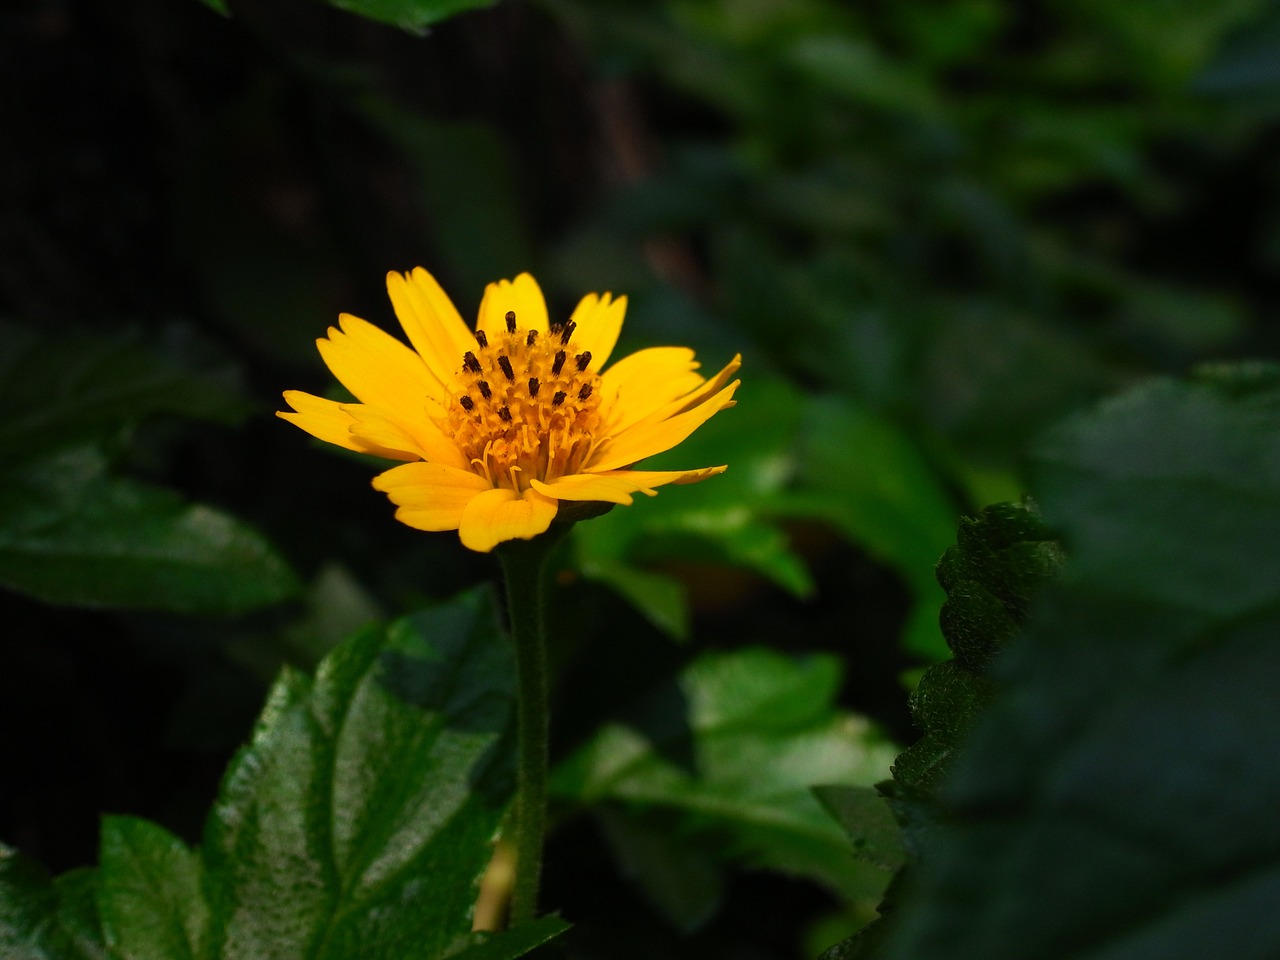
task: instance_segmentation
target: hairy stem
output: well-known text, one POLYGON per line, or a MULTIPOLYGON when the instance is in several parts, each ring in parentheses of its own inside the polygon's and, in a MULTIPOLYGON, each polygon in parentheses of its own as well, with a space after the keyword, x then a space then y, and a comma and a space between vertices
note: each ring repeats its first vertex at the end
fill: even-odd
POLYGON ((509 622, 516 653, 518 741, 517 793, 512 821, 516 866, 510 920, 511 927, 532 920, 536 915, 546 821, 546 796, 549 724, 547 663, 545 637, 545 588, 543 576, 546 559, 570 526, 556 525, 546 533, 531 540, 506 541, 497 550, 505 576, 509 622))

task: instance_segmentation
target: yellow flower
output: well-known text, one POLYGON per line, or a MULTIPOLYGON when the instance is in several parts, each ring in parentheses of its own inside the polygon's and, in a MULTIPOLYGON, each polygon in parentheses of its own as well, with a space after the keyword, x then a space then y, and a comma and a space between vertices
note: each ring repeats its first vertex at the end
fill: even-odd
POLYGON ((714 414, 730 405, 739 381, 727 382, 741 364, 738 356, 709 381, 698 374, 693 350, 681 347, 644 348, 603 370, 620 333, 627 298, 587 294, 566 323, 550 325, 542 291, 528 273, 487 286, 474 335, 433 276, 420 267, 409 274, 389 273, 387 284, 392 305, 413 349, 372 324, 346 313, 317 345, 328 368, 360 402, 340 403, 295 390, 283 394, 292 411, 277 414, 318 438, 352 450, 407 462, 378 475, 372 483, 397 505, 396 518, 411 527, 431 531, 458 530, 463 545, 485 553, 504 540, 535 537, 547 530, 564 501, 630 504, 636 491, 653 496, 662 484, 696 482, 725 470, 725 465, 685 471, 638 471, 630 466, 677 445, 714 414))

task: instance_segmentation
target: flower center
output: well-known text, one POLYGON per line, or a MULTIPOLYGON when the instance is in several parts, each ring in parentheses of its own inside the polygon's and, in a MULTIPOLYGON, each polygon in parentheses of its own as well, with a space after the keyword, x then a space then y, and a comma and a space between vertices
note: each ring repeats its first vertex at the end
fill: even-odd
POLYGON ((522 493, 532 478, 548 481, 579 472, 595 443, 595 432, 599 429, 600 377, 587 369, 592 357, 589 351, 576 352, 573 340, 575 321, 553 325, 547 334, 519 330, 514 312, 505 314, 506 330, 489 336, 483 331, 476 332, 477 348, 464 354, 443 427, 469 459, 473 469, 498 487, 508 486, 522 493))

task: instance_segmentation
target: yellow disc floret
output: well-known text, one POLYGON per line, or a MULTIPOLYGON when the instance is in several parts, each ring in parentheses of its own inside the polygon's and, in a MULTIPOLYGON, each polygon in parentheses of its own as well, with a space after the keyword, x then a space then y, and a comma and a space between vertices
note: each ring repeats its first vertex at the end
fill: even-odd
POLYGON ((496 486, 524 492, 532 478, 548 482, 579 472, 599 437, 600 376, 588 369, 592 353, 574 348, 575 322, 552 326, 544 336, 533 329, 522 331, 513 312, 505 314, 506 331, 488 334, 476 332, 476 349, 464 353, 442 427, 469 459, 472 469, 496 486))

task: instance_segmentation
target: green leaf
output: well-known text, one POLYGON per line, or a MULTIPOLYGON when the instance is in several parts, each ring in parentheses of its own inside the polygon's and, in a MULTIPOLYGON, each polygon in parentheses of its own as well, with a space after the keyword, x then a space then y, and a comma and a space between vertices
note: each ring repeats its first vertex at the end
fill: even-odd
POLYGON ((229 17, 231 13, 229 8, 224 0, 200 0, 207 6, 224 17, 229 17))
POLYGON ((473 933, 461 949, 451 950, 446 956, 446 960, 514 960, 557 938, 570 928, 570 924, 557 917, 552 916, 541 918, 514 928, 497 933, 473 933))
POLYGON ((861 718, 837 711, 832 704, 840 676, 835 659, 817 656, 794 660, 761 648, 729 654, 706 655, 690 666, 673 686, 658 689, 638 706, 632 724, 613 723, 553 771, 551 789, 556 797, 581 804, 624 803, 633 808, 678 814, 678 835, 753 865, 816 878, 849 895, 865 895, 883 885, 883 875, 852 860, 843 832, 809 791, 817 783, 870 784, 884 777, 894 750, 861 718))
POLYGON ((0 955, 7 960, 107 960, 108 952, 98 932, 97 913, 93 898, 94 876, 90 871, 76 870, 52 882, 43 867, 11 848, 0 843, 0 955))
POLYGON ((506 732, 511 712, 513 670, 509 645, 498 627, 490 593, 478 589, 453 602, 357 635, 324 659, 313 681, 289 670, 275 686, 250 744, 233 760, 206 828, 204 853, 210 910, 209 951, 215 957, 306 957, 316 960, 438 958, 469 931, 476 886, 511 790, 506 732))
POLYGON ((139 818, 106 817, 101 830, 98 902, 103 933, 110 949, 124 960, 197 960, 202 959, 208 916, 201 889, 201 858, 163 828, 139 818))
POLYGON ((676 928, 686 933, 693 933, 710 919, 723 900, 725 885, 722 866, 709 851, 687 841, 670 816, 645 816, 604 805, 596 809, 596 820, 624 876, 631 880, 676 928))
POLYGON ((66 450, 46 460, 0 472, 0 583, 51 603, 204 613, 234 613, 282 600, 298 589, 293 573, 258 533, 223 513, 206 506, 186 503, 169 491, 107 476, 105 458, 96 450, 86 447, 66 450))
POLYGON ((905 860, 899 826, 885 798, 874 788, 863 786, 818 786, 813 788, 814 795, 845 830, 853 844, 854 855, 864 859, 882 869, 894 870, 902 866, 905 860))
POLYGON ((816 401, 805 417, 803 488, 814 496, 814 510, 832 521, 849 538, 901 575, 911 587, 918 605, 915 625, 905 640, 910 651, 936 660, 946 656, 946 649, 937 628, 937 614, 944 599, 931 572, 938 559, 953 539, 957 510, 934 469, 930 467, 917 445, 904 431, 865 408, 843 400, 828 398, 816 401))
POLYGON ((390 24, 418 33, 427 27, 464 11, 492 6, 495 0, 327 0, 334 6, 373 20, 390 24))
POLYGON ((40 457, 52 450, 115 432, 121 426, 161 412, 231 422, 244 415, 245 405, 226 370, 206 369, 162 355, 133 335, 77 333, 57 337, 41 335, 23 325, 0 323, 5 350, 0 359, 0 407, 7 412, 0 425, 0 463, 7 465, 40 457))
POLYGON ((1022 638, 1000 660, 1001 694, 976 724, 943 793, 949 816, 931 830, 909 895, 897 905, 887 958, 1035 957, 1044 960, 1114 957, 1187 960, 1217 955, 1260 960, 1280 954, 1280 921, 1271 906, 1280 895, 1280 768, 1273 748, 1280 738, 1275 692, 1280 686, 1280 574, 1275 542, 1280 526, 1280 367, 1255 366, 1208 370, 1194 382, 1152 381, 1060 425, 1035 448, 1031 482, 1047 523, 1062 534, 1070 559, 1064 579, 1045 590, 1022 638))
POLYGON ((617 590, 656 626, 680 638, 685 635, 688 618, 685 595, 678 580, 659 571, 671 563, 730 566, 758 573, 794 595, 806 596, 813 590, 811 576, 777 524, 779 518, 804 514, 787 491, 798 469, 794 439, 804 412, 804 396, 784 382, 759 377, 743 384, 739 406, 715 417, 675 449, 645 461, 644 469, 663 470, 728 464, 727 472, 694 485, 664 487, 654 499, 638 498, 630 507, 619 507, 574 529, 574 541, 582 573, 617 590))

